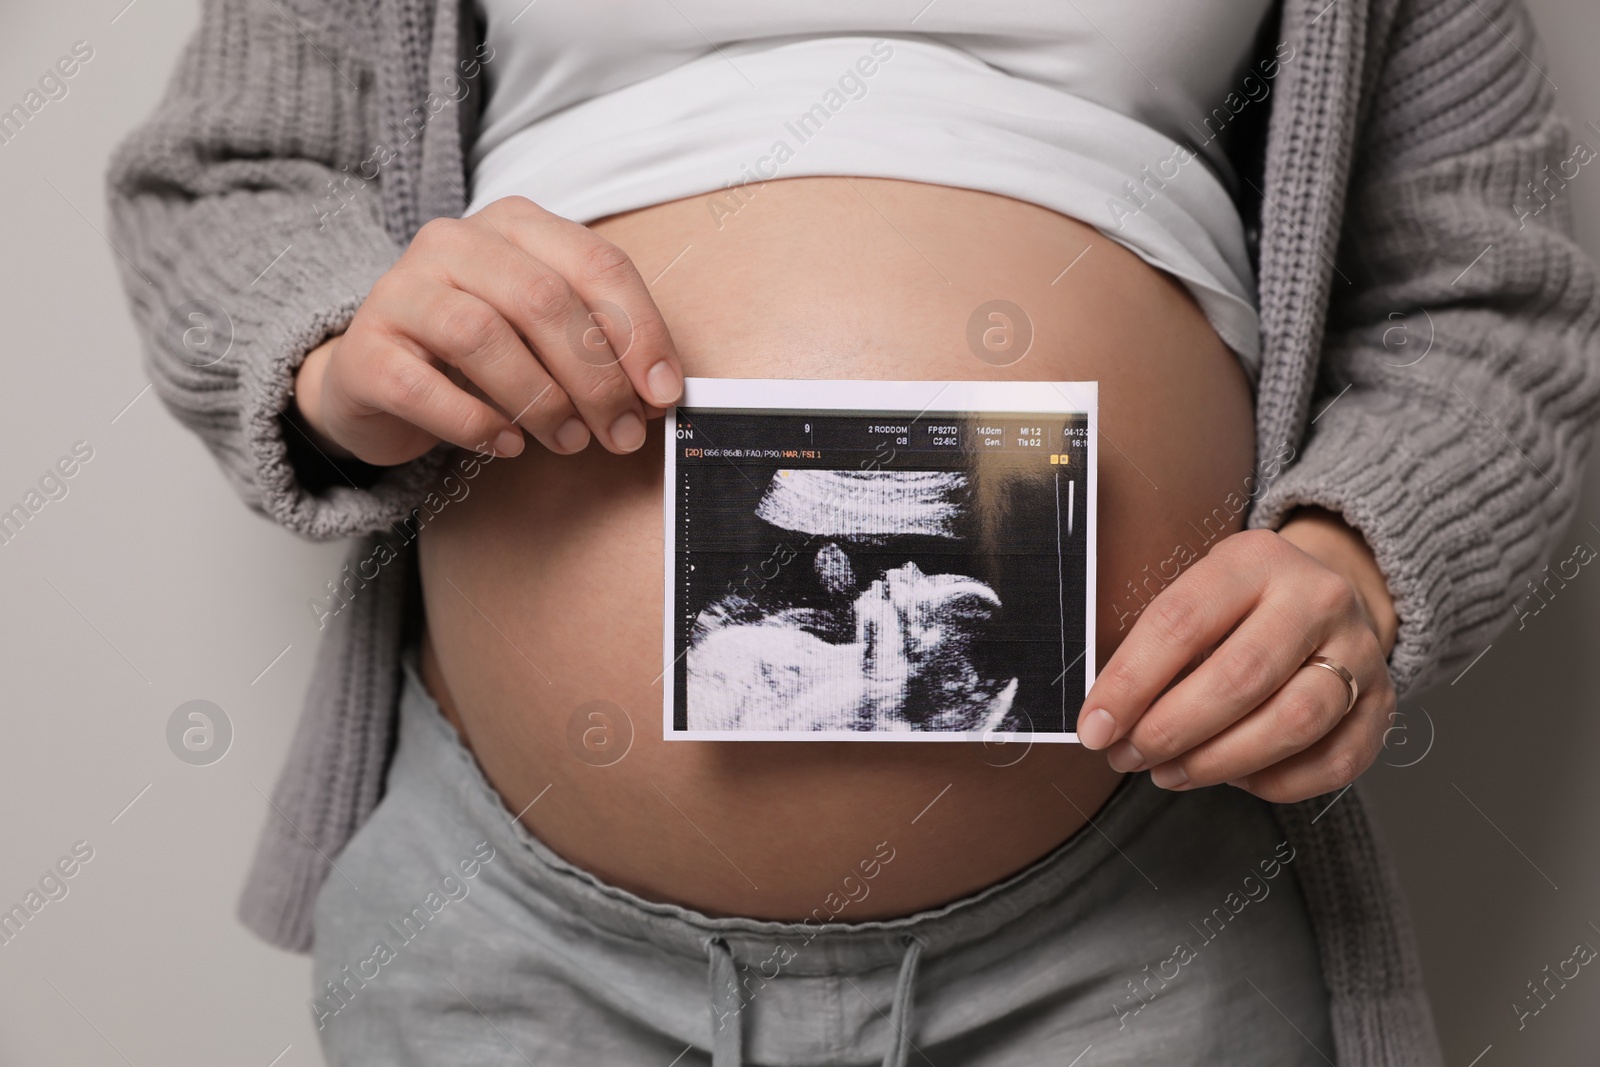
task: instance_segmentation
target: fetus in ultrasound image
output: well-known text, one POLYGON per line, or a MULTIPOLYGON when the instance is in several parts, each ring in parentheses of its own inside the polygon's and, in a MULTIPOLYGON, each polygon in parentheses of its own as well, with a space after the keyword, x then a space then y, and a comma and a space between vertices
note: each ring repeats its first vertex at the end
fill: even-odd
POLYGON ((753 507, 732 479, 724 488, 725 506, 702 518, 717 530, 694 551, 686 671, 686 728, 710 731, 893 731, 963 732, 1031 728, 1038 717, 1024 703, 1050 708, 1060 703, 1059 665, 1063 623, 1056 519, 1049 505, 1051 474, 986 486, 969 470, 879 470, 777 469, 768 478, 748 469, 743 482, 762 487, 753 507))

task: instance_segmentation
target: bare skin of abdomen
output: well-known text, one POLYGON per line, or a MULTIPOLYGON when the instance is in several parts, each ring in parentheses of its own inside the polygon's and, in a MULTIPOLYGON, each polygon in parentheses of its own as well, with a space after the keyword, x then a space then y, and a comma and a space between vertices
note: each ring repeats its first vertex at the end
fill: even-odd
MULTIPOLYGON (((558 855, 635 894, 713 914, 791 920, 831 913, 849 892, 838 922, 902 915, 952 901, 1020 871, 1082 828, 1120 782, 1102 755, 1068 744, 663 741, 663 420, 654 419, 643 448, 622 457, 592 444, 579 455, 556 456, 530 438, 524 454, 485 465, 467 496, 432 519, 420 538, 426 621, 422 676, 511 812, 558 855), (568 739, 575 710, 593 701, 611 701, 632 719, 632 748, 611 764, 568 739), (861 895, 863 863, 877 875, 861 895)), ((786 179, 748 188, 737 212, 713 211, 704 197, 675 201, 598 221, 592 228, 629 253, 648 282, 689 376, 933 380, 1096 380, 1100 382, 1100 501, 1096 668, 1101 667, 1130 627, 1128 580, 1145 578, 1246 484, 1254 452, 1252 397, 1243 371, 1181 285, 1082 222, 998 195, 903 181, 826 177, 786 179), (978 306, 1001 298, 1023 308, 1035 332, 1027 355, 1006 367, 978 358, 968 343, 968 320, 978 306)))

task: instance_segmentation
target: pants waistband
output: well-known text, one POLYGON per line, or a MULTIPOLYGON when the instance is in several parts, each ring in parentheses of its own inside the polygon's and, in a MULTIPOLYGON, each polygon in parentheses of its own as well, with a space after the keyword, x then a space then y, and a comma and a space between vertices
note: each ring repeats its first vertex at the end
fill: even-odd
POLYGON ((1145 775, 1128 775, 1088 824, 1031 866, 976 893, 947 904, 896 918, 855 922, 779 921, 740 917, 714 917, 675 904, 651 901, 604 881, 559 856, 527 830, 507 808, 419 678, 413 647, 403 657, 405 681, 401 704, 400 741, 388 783, 391 790, 417 784, 434 791, 475 840, 487 840, 497 850, 497 870, 514 872, 518 879, 571 914, 582 914, 591 928, 617 937, 650 943, 657 949, 706 960, 710 943, 721 940, 741 960, 766 959, 780 943, 802 948, 783 970, 790 974, 836 974, 902 964, 910 937, 929 959, 995 938, 1011 927, 1023 938, 1035 934, 1017 927, 1018 921, 1039 906, 1058 899, 1074 884, 1089 879, 1101 864, 1124 862, 1113 842, 1130 840, 1144 824, 1181 796, 1154 787, 1145 775))

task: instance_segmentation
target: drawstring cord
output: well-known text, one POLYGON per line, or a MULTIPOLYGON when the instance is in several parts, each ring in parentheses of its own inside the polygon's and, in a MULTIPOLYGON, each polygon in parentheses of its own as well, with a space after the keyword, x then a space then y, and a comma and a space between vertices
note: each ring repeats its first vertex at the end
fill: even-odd
POLYGON ((712 1067, 740 1067, 742 1018, 737 975, 731 951, 726 941, 720 937, 714 937, 708 942, 712 1027, 712 1067))
MULTIPOLYGON (((741 1067, 742 1051, 742 1009, 737 974, 731 950, 725 939, 713 936, 707 943, 712 1024, 712 1067, 741 1067)), ((923 948, 921 940, 913 935, 905 935, 907 947, 902 960, 889 1017, 891 1032, 888 1049, 883 1060, 884 1067, 907 1067, 911 1047, 912 1011, 915 981, 923 948)))
POLYGON ((902 963, 889 1019, 891 1029, 890 1046, 883 1062, 885 1067, 906 1067, 911 1046, 912 1006, 915 979, 923 947, 921 940, 912 935, 906 935, 907 947, 902 963))

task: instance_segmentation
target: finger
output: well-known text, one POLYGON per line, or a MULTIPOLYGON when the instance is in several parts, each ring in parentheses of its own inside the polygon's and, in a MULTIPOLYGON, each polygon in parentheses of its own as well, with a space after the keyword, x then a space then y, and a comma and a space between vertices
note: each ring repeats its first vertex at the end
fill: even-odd
POLYGON ((505 415, 456 386, 438 368, 397 342, 385 338, 377 341, 362 340, 358 351, 345 353, 353 338, 342 340, 340 356, 356 369, 350 386, 342 390, 356 409, 333 416, 344 421, 349 450, 365 461, 382 465, 394 462, 389 455, 415 449, 419 435, 480 452, 490 445, 501 455, 514 456, 523 449, 521 434, 505 415), (390 420, 398 420, 404 428, 393 427, 390 420))
POLYGON ((1347 787, 1376 760, 1382 749, 1382 736, 1394 704, 1392 689, 1385 695, 1375 694, 1376 699, 1358 701, 1357 707, 1316 744, 1271 766, 1229 781, 1270 802, 1290 803, 1326 794, 1347 787))
POLYGON ((541 209, 523 197, 506 197, 487 206, 485 220, 499 225, 504 216, 508 238, 552 266, 573 285, 590 311, 584 331, 585 347, 593 343, 597 327, 643 401, 661 408, 674 404, 682 393, 683 370, 666 322, 630 256, 589 228, 541 209))
POLYGON ((1108 761, 1115 770, 1132 772, 1172 760, 1241 719, 1272 697, 1327 640, 1348 628, 1359 627, 1365 632, 1352 586, 1344 578, 1308 559, 1292 577, 1277 576, 1270 591, 1253 611, 1188 677, 1158 698, 1108 753, 1108 761))
POLYGON ((468 220, 432 220, 413 239, 426 268, 436 279, 488 302, 516 329, 604 447, 621 454, 636 450, 644 440, 643 407, 631 383, 609 353, 591 362, 579 357, 571 338, 583 336, 589 313, 569 284, 551 267, 514 244, 472 215, 468 220))
POLYGON ((1350 667, 1360 694, 1356 705, 1347 712, 1349 689, 1338 676, 1320 667, 1308 666, 1296 671, 1267 701, 1233 726, 1170 761, 1152 767, 1152 780, 1166 788, 1190 788, 1227 782, 1262 771, 1312 748, 1350 715, 1370 716, 1373 708, 1392 701, 1392 686, 1377 638, 1368 631, 1351 631, 1348 637, 1329 644, 1324 653, 1350 667))
POLYGON ((1225 539, 1157 594, 1097 676, 1086 697, 1079 718, 1079 738, 1090 749, 1104 748, 1121 738, 1189 662, 1220 639, 1256 605, 1269 576, 1268 545, 1257 533, 1271 539, 1278 536, 1267 531, 1248 531, 1225 539))
POLYGON ((458 370, 482 391, 485 397, 554 452, 570 454, 587 446, 590 433, 567 396, 497 310, 479 298, 424 275, 394 272, 394 292, 386 304, 386 324, 403 345, 414 346, 419 356, 432 355, 458 370))

